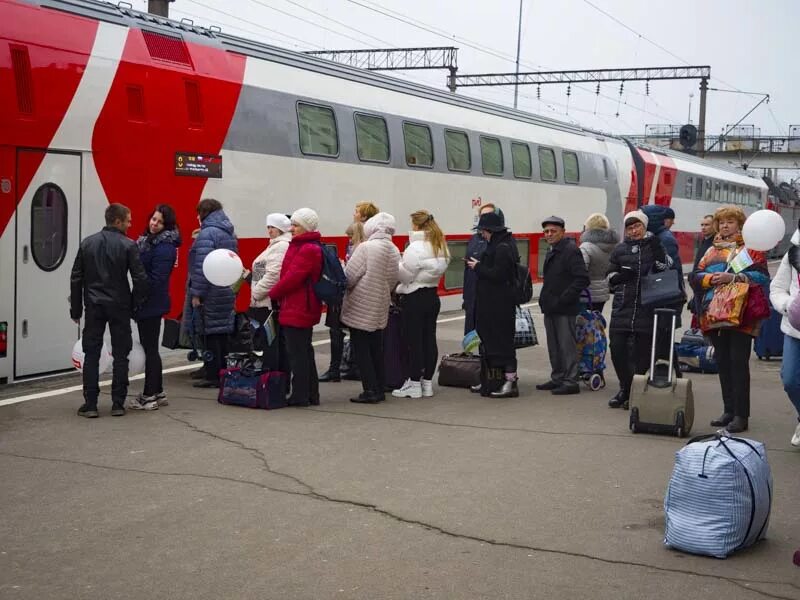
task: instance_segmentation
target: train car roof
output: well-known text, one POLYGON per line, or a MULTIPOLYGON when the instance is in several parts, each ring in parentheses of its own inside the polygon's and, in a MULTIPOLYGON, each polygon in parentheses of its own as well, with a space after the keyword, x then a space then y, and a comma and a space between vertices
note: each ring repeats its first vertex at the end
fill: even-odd
POLYGON ((30 3, 57 10, 134 28, 145 29, 168 35, 180 35, 185 41, 211 46, 252 57, 280 63, 294 67, 384 88, 388 90, 420 97, 569 133, 622 143, 618 136, 485 101, 456 94, 371 71, 337 63, 318 57, 225 33, 218 27, 200 27, 187 18, 179 21, 135 10, 129 3, 123 1, 117 5, 101 0, 24 0, 30 3))
POLYGON ((708 174, 709 170, 717 170, 753 180, 753 185, 760 187, 767 187, 760 178, 741 169, 737 169, 726 165, 722 165, 690 154, 661 147, 652 146, 642 143, 635 143, 635 147, 657 154, 667 156, 675 160, 695 164, 703 170, 703 174, 708 174))

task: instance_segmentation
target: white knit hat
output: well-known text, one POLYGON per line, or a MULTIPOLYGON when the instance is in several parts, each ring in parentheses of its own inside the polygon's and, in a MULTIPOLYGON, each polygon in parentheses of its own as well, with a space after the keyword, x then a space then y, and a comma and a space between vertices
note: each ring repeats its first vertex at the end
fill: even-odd
POLYGON ((635 210, 626 214, 623 220, 623 224, 627 227, 629 219, 637 220, 643 224, 647 228, 649 220, 646 214, 640 210, 635 210))
POLYGON ((293 213, 291 217, 291 222, 301 226, 307 231, 311 232, 317 230, 319 225, 319 218, 316 212, 309 208, 300 208, 293 213))
POLYGON ((283 232, 288 232, 291 225, 289 218, 285 214, 277 213, 272 213, 266 216, 266 225, 269 227, 273 227, 283 232))

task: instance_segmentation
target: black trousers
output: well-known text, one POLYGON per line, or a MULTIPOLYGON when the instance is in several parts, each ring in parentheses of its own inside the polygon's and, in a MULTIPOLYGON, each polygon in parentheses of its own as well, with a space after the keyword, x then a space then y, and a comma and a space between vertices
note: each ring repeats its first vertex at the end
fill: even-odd
POLYGON ((370 332, 350 327, 350 334, 351 342, 361 377, 362 386, 365 393, 384 394, 384 365, 383 342, 383 331, 379 330, 370 332))
POLYGON ((226 367, 227 363, 226 359, 227 351, 228 334, 208 334, 205 338, 205 350, 210 351, 212 355, 209 361, 204 361, 204 366, 206 374, 205 376, 207 381, 219 381, 220 377, 220 371, 226 367))
POLYGON ((143 392, 143 396, 153 396, 159 393, 163 392, 162 369, 162 363, 159 351, 160 334, 162 318, 160 316, 143 319, 136 322, 139 334, 140 342, 145 353, 145 382, 143 392))
POLYGON ((99 362, 106 325, 110 328, 113 361, 112 398, 113 404, 123 404, 127 395, 128 383, 128 357, 132 348, 132 341, 130 323, 131 315, 129 311, 105 305, 87 304, 85 308, 84 326, 82 340, 84 354, 83 381, 83 391, 85 403, 96 408, 99 394, 99 362))
POLYGON ((319 404, 319 391, 318 376, 312 343, 312 328, 298 328, 285 326, 283 329, 292 376, 291 383, 291 394, 287 402, 292 405, 298 405, 319 404))
POLYGON ((420 381, 420 378, 431 380, 436 369, 438 358, 438 350, 436 338, 436 321, 439 314, 441 304, 436 288, 422 288, 410 294, 405 295, 402 301, 402 324, 409 355, 408 359, 410 378, 414 381, 420 381))
POLYGON ((619 381, 621 391, 625 399, 629 398, 633 376, 637 374, 645 374, 649 368, 651 355, 652 339, 652 332, 624 332, 612 331, 609 336, 612 362, 619 381))
POLYGON ((724 406, 724 412, 740 417, 749 418, 750 412, 750 376, 749 363, 752 345, 752 336, 738 331, 726 329, 720 329, 709 336, 715 352, 714 356, 719 366, 719 376, 724 406))

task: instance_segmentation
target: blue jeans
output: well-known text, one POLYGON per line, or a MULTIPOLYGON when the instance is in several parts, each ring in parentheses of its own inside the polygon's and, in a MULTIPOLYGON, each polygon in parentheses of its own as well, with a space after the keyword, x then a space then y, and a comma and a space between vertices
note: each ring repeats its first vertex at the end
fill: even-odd
POLYGON ((798 418, 800 421, 800 340, 789 335, 784 335, 784 346, 781 373, 782 382, 785 390, 796 410, 798 414, 798 418))

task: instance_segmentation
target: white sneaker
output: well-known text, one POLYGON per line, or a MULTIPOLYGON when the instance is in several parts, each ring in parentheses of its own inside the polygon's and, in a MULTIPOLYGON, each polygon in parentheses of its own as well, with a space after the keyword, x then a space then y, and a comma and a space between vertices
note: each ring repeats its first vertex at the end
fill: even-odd
POLYGON ((792 446, 799 447, 800 447, 800 422, 799 422, 796 428, 792 437, 791 442, 792 446))
POLYGON ((432 380, 428 380, 422 379, 421 382, 421 393, 422 397, 432 397, 434 394, 432 380))
POLYGON ((158 404, 155 396, 150 397, 144 396, 140 394, 137 398, 127 398, 125 404, 125 409, 136 410, 144 410, 149 411, 158 409, 158 404))
POLYGON ((422 398, 422 387, 420 382, 414 381, 407 379, 401 388, 392 391, 392 396, 400 398, 406 397, 409 398, 422 398))
POLYGON ((158 406, 160 407, 169 405, 165 392, 161 392, 157 394, 154 396, 158 406))

